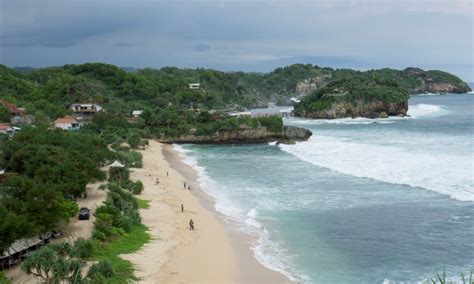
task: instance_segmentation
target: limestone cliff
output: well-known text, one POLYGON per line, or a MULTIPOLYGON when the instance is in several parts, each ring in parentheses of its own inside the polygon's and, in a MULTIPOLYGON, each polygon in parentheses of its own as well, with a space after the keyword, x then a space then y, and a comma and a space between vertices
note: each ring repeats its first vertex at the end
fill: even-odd
POLYGON ((329 108, 320 110, 316 110, 304 112, 301 116, 320 119, 330 119, 350 117, 355 118, 355 117, 378 118, 386 118, 389 116, 407 116, 408 104, 406 101, 398 103, 388 103, 380 101, 376 101, 368 102, 360 100, 355 103, 345 101, 335 102, 331 104, 329 108))
POLYGON ((424 71, 422 69, 410 67, 401 71, 402 78, 406 78, 407 83, 406 86, 410 94, 431 93, 466 93, 472 91, 469 85, 456 76, 449 73, 437 70, 424 71))
POLYGON ((292 126, 284 126, 281 132, 276 133, 274 132, 268 131, 266 127, 250 128, 246 127, 234 130, 226 131, 219 131, 211 135, 184 135, 177 137, 163 137, 157 140, 163 143, 180 143, 203 144, 249 144, 264 143, 273 141, 277 141, 283 143, 292 143, 295 141, 307 141, 312 134, 312 132, 306 129, 292 126))

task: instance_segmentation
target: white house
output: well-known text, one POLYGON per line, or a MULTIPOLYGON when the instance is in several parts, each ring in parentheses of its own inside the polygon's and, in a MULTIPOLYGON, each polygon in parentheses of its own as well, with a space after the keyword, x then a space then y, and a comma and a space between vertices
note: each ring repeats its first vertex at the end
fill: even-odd
POLYGON ((78 103, 70 105, 70 108, 73 112, 73 117, 79 121, 87 121, 92 119, 95 114, 96 113, 102 110, 102 108, 100 105, 93 103, 78 103))
POLYGON ((192 84, 187 84, 189 85, 189 89, 194 90, 199 90, 200 88, 200 83, 190 83, 192 84))
POLYGON ((228 115, 232 117, 239 117, 250 116, 253 114, 249 111, 244 111, 246 112, 229 112, 228 115))
POLYGON ((132 116, 136 118, 140 116, 143 112, 143 110, 133 110, 132 112, 132 116))
POLYGON ((54 123, 56 128, 60 128, 64 130, 75 130, 79 129, 79 124, 77 120, 70 116, 66 116, 61 118, 56 119, 54 123))

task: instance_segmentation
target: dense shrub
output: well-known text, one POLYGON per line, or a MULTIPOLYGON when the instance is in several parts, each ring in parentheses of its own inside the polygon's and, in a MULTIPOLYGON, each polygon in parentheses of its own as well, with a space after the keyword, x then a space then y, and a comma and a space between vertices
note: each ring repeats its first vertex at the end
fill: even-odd
POLYGON ((93 244, 91 240, 87 240, 82 238, 78 238, 74 243, 74 248, 73 255, 79 258, 83 259, 87 259, 91 257, 93 252, 93 244))
POLYGON ((102 283, 106 282, 106 279, 114 277, 116 273, 113 269, 113 268, 110 262, 106 260, 102 260, 97 263, 91 266, 89 271, 87 277, 93 283, 102 283))
POLYGON ((109 182, 116 183, 120 184, 128 180, 130 176, 130 173, 127 167, 110 167, 109 172, 109 182))
POLYGON ((267 117, 262 117, 258 118, 258 121, 261 125, 262 126, 266 127, 267 129, 268 130, 275 133, 281 133, 283 130, 283 122, 281 118, 282 117, 274 116, 271 116, 267 117))

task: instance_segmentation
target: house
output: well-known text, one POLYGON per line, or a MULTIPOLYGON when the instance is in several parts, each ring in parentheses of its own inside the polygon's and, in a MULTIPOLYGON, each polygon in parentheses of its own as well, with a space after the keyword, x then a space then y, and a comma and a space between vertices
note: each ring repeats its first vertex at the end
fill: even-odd
POLYGON ((0 100, 0 104, 1 104, 9 111, 12 116, 21 116, 25 114, 25 109, 21 108, 19 108, 14 104, 4 100, 0 100))
POLYGON ((15 129, 11 127, 12 126, 8 123, 1 123, 0 126, 0 133, 10 135, 8 136, 13 136, 15 132, 15 129))
POLYGON ((100 105, 93 103, 78 103, 70 105, 70 109, 73 111, 73 115, 75 119, 79 121, 88 120, 92 119, 95 113, 96 113, 102 110, 102 108, 100 105))
POLYGON ((76 119, 71 116, 67 116, 60 118, 56 119, 54 123, 55 127, 56 128, 60 128, 64 130, 78 130, 79 128, 79 123, 76 119))
POLYGON ((253 114, 249 111, 246 111, 242 112, 228 112, 227 114, 232 117, 243 117, 250 116, 253 114))
POLYGON ((35 117, 31 115, 21 115, 23 116, 15 115, 17 116, 12 116, 10 122, 13 125, 23 125, 27 124, 29 125, 34 123, 35 121, 35 117))
POLYGON ((200 88, 200 83, 189 83, 191 84, 187 84, 189 85, 189 89, 194 90, 199 90, 200 88))
POLYGON ((132 116, 136 118, 140 116, 143 112, 143 110, 133 110, 132 112, 132 116))

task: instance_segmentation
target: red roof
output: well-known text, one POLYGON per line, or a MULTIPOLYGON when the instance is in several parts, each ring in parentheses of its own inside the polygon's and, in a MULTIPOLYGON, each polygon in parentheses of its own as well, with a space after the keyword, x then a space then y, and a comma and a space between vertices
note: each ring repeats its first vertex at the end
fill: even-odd
POLYGON ((0 125, 0 131, 6 131, 11 129, 11 127, 9 123, 3 123, 1 124, 0 125))
POLYGON ((4 101, 0 101, 9 111, 11 115, 23 115, 25 113, 24 109, 22 109, 18 108, 15 104, 2 100, 4 101))
POLYGON ((64 116, 66 117, 59 118, 55 120, 55 124, 69 124, 78 123, 73 117, 69 116, 64 116))

